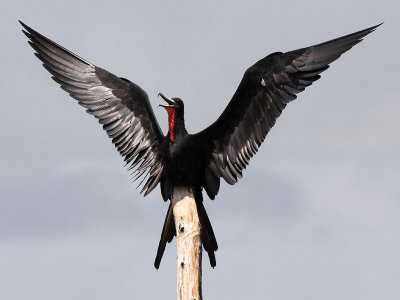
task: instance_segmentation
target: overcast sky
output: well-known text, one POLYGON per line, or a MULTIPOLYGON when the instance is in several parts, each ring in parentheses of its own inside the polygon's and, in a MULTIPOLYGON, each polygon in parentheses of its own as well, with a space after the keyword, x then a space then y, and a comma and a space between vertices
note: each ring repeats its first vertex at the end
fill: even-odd
POLYGON ((398 79, 400 44, 400 3, 394 0, 370 1, 343 0, 328 1, 96 1, 89 5, 76 0, 62 2, 40 0, 36 1, 8 1, 2 5, 0 16, 1 56, 0 81, 2 98, 0 169, 0 299, 176 299, 176 241, 168 245, 159 270, 154 270, 153 263, 167 207, 157 189, 144 199, 135 188, 121 158, 97 122, 52 81, 22 34, 18 19, 91 62, 140 85, 148 94, 162 128, 167 129, 167 114, 158 107, 157 92, 185 100, 186 122, 189 132, 199 131, 217 118, 232 96, 246 68, 271 52, 292 50, 326 41, 380 23, 385 23, 337 61, 310 87, 286 108, 238 184, 232 187, 224 183, 215 201, 206 200, 205 204, 218 240, 217 267, 212 269, 205 258, 203 266, 203 299, 272 299, 277 300, 400 299, 400 202, 400 152, 398 79))

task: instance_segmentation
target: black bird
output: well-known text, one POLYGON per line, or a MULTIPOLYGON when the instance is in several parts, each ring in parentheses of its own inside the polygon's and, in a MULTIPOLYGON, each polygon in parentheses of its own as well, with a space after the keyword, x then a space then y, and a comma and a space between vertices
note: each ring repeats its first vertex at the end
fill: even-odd
MULTIPOLYGON (((170 200, 175 186, 187 186, 193 190, 201 225, 201 238, 204 248, 208 253, 211 266, 216 267, 215 253, 218 247, 212 227, 203 204, 202 190, 205 190, 209 198, 214 199, 219 190, 221 176, 228 184, 235 184, 245 168, 288 103, 296 98, 296 94, 300 92, 320 78, 320 73, 328 69, 330 63, 334 61, 373 31, 381 24, 320 44, 284 53, 276 52, 267 56, 248 68, 230 102, 217 120, 201 132, 190 135, 185 128, 183 100, 176 98, 170 99, 159 93, 168 105, 162 105, 168 112, 168 133, 164 136, 155 117, 146 92, 133 82, 115 75, 83 59, 20 22, 24 28, 23 32, 29 39, 30 46, 36 51, 35 55, 43 62, 43 66, 52 74, 54 80, 90 114, 96 117, 129 167, 135 174, 136 179, 145 175, 142 181, 144 196, 150 193, 159 183, 164 201, 170 200)), ((170 203, 166 216, 154 265, 158 269, 167 242, 170 242, 175 234, 175 226, 170 203)))

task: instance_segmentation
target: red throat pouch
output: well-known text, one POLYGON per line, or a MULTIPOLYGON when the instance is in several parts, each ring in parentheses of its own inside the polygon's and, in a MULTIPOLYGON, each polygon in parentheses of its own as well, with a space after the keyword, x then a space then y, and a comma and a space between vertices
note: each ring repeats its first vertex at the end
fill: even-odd
POLYGON ((175 113, 175 109, 173 108, 166 108, 168 115, 168 121, 170 137, 170 141, 173 142, 174 142, 174 125, 175 113))

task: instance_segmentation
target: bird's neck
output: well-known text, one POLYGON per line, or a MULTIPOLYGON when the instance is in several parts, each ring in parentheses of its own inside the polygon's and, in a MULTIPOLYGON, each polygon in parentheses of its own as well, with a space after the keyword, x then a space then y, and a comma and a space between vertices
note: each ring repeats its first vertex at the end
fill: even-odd
POLYGON ((167 108, 168 116, 168 118, 169 138, 171 142, 175 142, 177 135, 181 132, 179 131, 186 132, 184 125, 184 121, 183 117, 176 113, 176 110, 172 108, 167 108))

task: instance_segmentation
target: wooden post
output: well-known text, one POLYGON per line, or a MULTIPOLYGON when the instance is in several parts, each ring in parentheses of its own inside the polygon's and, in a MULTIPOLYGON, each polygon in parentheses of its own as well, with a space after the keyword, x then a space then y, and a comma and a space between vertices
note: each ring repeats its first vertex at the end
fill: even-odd
POLYGON ((202 269, 201 271, 202 253, 202 246, 200 236, 201 229, 196 205, 193 193, 188 187, 175 187, 173 192, 172 203, 177 239, 177 292, 178 300, 202 300, 201 283, 202 269))

